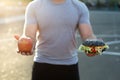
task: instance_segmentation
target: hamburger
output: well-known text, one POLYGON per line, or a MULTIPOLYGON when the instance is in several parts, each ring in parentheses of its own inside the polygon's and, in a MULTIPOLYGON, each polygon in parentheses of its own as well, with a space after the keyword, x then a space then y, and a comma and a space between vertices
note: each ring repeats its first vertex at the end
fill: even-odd
POLYGON ((84 41, 80 46, 79 49, 80 50, 86 53, 87 56, 90 56, 101 55, 103 51, 105 51, 110 47, 106 44, 105 43, 105 42, 98 40, 88 40, 84 41))

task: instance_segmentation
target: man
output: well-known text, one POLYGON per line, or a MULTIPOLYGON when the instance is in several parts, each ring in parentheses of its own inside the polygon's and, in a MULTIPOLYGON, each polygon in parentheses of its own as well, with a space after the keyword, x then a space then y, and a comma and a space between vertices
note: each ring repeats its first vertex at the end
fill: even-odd
MULTIPOLYGON (((80 35, 83 41, 87 39, 96 39, 95 35, 93 33, 91 25, 89 19, 89 12, 85 4, 77 0, 34 0, 36 1, 32 1, 28 6, 26 10, 25 21, 24 30, 23 34, 24 34, 32 39, 33 39, 34 43, 35 44, 37 40, 35 56, 34 58, 34 62, 32 74, 32 80, 76 80, 80 80, 79 76, 78 61, 77 51, 76 47, 75 34, 78 29, 80 33, 80 35), (36 40, 36 36, 37 32, 39 32, 38 37, 36 40)), ((31 53, 21 53, 19 54, 25 55, 29 55, 33 54, 31 50, 31 53)))

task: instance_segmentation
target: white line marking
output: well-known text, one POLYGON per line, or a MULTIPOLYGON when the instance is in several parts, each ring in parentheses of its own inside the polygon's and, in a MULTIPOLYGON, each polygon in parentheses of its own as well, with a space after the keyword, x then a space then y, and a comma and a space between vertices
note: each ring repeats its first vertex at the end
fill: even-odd
POLYGON ((97 35, 95 36, 100 37, 111 38, 115 37, 116 39, 116 37, 119 38, 120 38, 120 35, 119 34, 116 34, 112 35, 97 35))
POLYGON ((104 51, 102 55, 109 55, 120 56, 120 52, 111 52, 105 51, 105 53, 104 51))
MULTIPOLYGON (((105 34, 101 35, 98 35, 96 34, 97 37, 110 38, 120 38, 120 35, 119 34, 109 35, 103 35, 105 34)), ((78 34, 76 34, 76 37, 80 37, 80 35, 78 34)))
POLYGON ((105 43, 109 45, 115 44, 119 44, 120 42, 120 41, 110 41, 108 42, 105 43))

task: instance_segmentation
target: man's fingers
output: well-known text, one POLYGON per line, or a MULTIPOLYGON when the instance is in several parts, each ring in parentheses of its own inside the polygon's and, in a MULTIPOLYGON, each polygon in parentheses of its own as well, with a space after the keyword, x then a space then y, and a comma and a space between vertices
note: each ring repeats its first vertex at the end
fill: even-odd
POLYGON ((26 53, 24 52, 22 52, 21 55, 26 55, 26 53))
POLYGON ((32 53, 28 52, 22 52, 19 54, 27 56, 32 55, 32 53))
POLYGON ((30 52, 26 52, 25 55, 28 56, 33 54, 30 52))
POLYGON ((17 49, 17 53, 23 55, 28 56, 33 54, 32 50, 31 52, 22 52, 18 50, 17 49))
POLYGON ((17 53, 19 53, 21 52, 17 50, 17 53))

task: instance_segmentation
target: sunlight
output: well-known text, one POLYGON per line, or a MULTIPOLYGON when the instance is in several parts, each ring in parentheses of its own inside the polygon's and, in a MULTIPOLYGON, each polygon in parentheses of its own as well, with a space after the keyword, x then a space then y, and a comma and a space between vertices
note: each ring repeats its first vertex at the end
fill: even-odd
MULTIPOLYGON (((25 2, 18 0, 11 0, 13 1, 9 0, 1 0, 0 3, 1 12, 0 13, 0 19, 2 19, 5 20, 3 19, 7 20, 5 18, 13 17, 16 16, 23 15, 25 11, 26 6, 28 3, 29 2, 25 2)), ((3 20, 1 20, 1 21, 2 21, 3 20)))
POLYGON ((28 2, 32 1, 30 0, 0 0, 0 6, 2 4, 3 6, 3 4, 7 6, 19 6, 28 4, 28 2))

